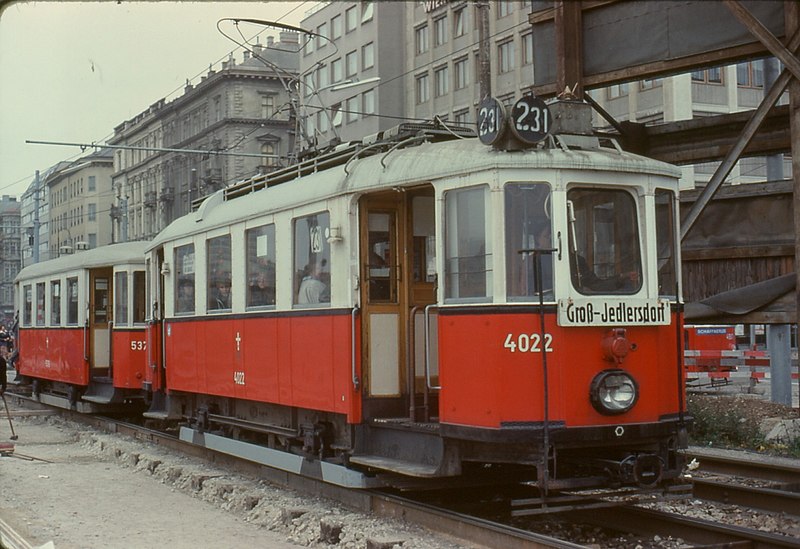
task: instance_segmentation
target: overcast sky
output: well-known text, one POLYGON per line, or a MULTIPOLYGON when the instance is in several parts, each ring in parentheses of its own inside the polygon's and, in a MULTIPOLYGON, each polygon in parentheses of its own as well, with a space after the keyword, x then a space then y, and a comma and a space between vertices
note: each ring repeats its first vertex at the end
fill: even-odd
MULTIPOLYGON (((26 140, 84 143, 103 143, 112 136, 114 127, 140 113, 161 98, 174 99, 180 95, 188 78, 196 83, 212 63, 218 70, 220 61, 233 50, 237 61, 242 61, 242 51, 217 30, 217 20, 228 17, 263 19, 298 25, 315 2, 134 2, 105 0, 100 2, 63 2, 51 1, 2 3, 0 14, 0 193, 19 197, 31 183, 37 169, 43 172, 61 160, 72 160, 92 151, 73 147, 26 144, 26 140)), ((254 36, 260 28, 240 25, 246 36, 254 36)), ((269 29, 259 36, 263 45, 267 35, 277 36, 277 31, 269 29)), ((236 35, 236 29, 229 23, 225 29, 236 35)))

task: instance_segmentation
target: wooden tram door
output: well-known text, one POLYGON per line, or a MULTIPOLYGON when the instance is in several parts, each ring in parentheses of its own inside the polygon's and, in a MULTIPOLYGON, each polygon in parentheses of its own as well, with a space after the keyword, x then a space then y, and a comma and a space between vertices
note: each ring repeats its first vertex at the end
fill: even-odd
POLYGON ((89 308, 87 320, 87 327, 89 332, 88 343, 88 355, 91 377, 111 377, 112 373, 111 350, 112 307, 113 285, 113 268, 107 267, 90 270, 90 277, 89 308))
POLYGON ((363 412, 364 418, 410 417, 412 408, 416 409, 414 419, 437 416, 435 395, 427 400, 428 410, 421 409, 425 376, 423 366, 425 337, 422 328, 424 307, 435 302, 434 249, 434 195, 432 186, 424 186, 402 191, 391 191, 365 195, 360 202, 360 259, 362 342, 363 412))

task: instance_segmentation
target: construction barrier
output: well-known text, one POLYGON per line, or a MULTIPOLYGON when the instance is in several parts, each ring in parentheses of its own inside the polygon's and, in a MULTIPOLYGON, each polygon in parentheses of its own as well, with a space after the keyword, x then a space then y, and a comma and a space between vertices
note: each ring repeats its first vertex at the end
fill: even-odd
MULTIPOLYGON (((770 356, 768 351, 750 350, 721 351, 717 350, 684 350, 684 359, 686 382, 690 387, 723 385, 735 381, 746 382, 752 385, 770 379, 770 356)), ((797 366, 797 358, 792 358, 792 375, 793 380, 798 379, 797 366)))

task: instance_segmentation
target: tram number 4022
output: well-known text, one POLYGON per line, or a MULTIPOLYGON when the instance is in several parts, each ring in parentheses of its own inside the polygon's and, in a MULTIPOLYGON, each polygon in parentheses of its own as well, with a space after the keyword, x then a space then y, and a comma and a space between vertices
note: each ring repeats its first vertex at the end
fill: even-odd
POLYGON ((542 348, 546 352, 552 352, 552 334, 546 332, 543 337, 539 333, 527 334, 516 334, 508 333, 503 346, 512 353, 519 352, 523 353, 530 352, 542 352, 542 348))

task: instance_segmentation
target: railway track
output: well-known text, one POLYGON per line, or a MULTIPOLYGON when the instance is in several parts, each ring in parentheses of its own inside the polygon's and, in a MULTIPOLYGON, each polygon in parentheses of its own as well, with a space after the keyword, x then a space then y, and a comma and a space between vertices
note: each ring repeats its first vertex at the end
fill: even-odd
MULTIPOLYGON (((511 505, 500 507, 508 510, 507 516, 496 507, 486 516, 487 506, 480 512, 475 512, 481 503, 464 512, 394 494, 363 490, 352 490, 266 468, 235 457, 222 455, 180 440, 175 436, 113 418, 93 416, 60 410, 65 418, 108 432, 123 434, 135 439, 199 458, 244 474, 267 479, 277 484, 340 501, 352 508, 381 517, 398 518, 418 524, 436 532, 450 535, 489 547, 508 548, 576 548, 581 546, 569 541, 531 531, 526 523, 512 517, 511 505)), ((799 547, 800 543, 797 539, 694 519, 654 509, 644 509, 633 505, 609 509, 596 508, 591 511, 570 511, 559 514, 564 520, 601 526, 605 530, 612 529, 644 536, 679 537, 692 544, 747 544, 742 546, 761 548, 799 547)), ((771 478, 790 479, 789 474, 772 467, 771 478)), ((21 395, 12 396, 30 405, 43 406, 21 395)), ((730 488, 725 497, 732 499, 730 488)))

